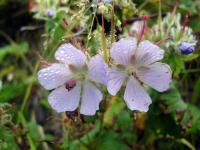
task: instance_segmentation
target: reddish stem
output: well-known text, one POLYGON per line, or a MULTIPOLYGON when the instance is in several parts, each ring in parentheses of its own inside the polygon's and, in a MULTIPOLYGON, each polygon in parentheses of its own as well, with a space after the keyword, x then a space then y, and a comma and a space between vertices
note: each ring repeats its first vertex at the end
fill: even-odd
POLYGON ((149 16, 142 16, 141 18, 143 22, 141 31, 140 32, 138 36, 138 44, 139 44, 143 37, 146 29, 146 20, 150 18, 149 16))
POLYGON ((185 17, 184 21, 182 25, 181 31, 184 31, 186 26, 188 25, 189 21, 189 17, 188 13, 185 17))
POLYGON ((35 51, 35 54, 39 57, 41 65, 45 67, 48 67, 52 65, 52 64, 47 61, 42 57, 38 51, 35 51))
POLYGON ((63 22, 65 27, 66 27, 69 31, 70 27, 65 18, 64 17, 63 22))
POLYGON ((172 39, 170 36, 167 36, 166 38, 155 43, 155 45, 161 46, 160 45, 162 44, 166 41, 172 39))

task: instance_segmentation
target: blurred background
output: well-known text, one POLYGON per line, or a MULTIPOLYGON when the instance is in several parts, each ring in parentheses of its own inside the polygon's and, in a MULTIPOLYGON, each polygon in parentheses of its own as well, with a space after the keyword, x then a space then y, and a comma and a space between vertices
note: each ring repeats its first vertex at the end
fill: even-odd
MULTIPOLYGON (((155 150, 185 150, 189 149, 194 150, 200 150, 200 59, 199 55, 200 49, 199 45, 200 33, 200 0, 181 0, 177 1, 173 0, 126 0, 122 1, 118 0, 110 3, 98 3, 87 0, 0 0, 0 150, 55 150, 136 150, 150 149, 155 150), (147 15, 151 17, 148 21, 149 30, 156 24, 163 25, 163 28, 169 29, 169 33, 180 33, 181 31, 178 25, 184 26, 185 17, 187 18, 186 25, 190 27, 193 32, 185 33, 183 37, 175 38, 173 42, 163 43, 162 48, 170 49, 164 61, 171 66, 173 73, 173 82, 169 91, 164 93, 159 93, 151 89, 149 91, 153 101, 147 113, 135 112, 128 110, 122 98, 123 92, 112 98, 104 89, 104 100, 101 104, 101 108, 95 116, 90 117, 80 115, 78 111, 62 113, 56 113, 49 105, 47 100, 48 92, 38 84, 37 75, 39 68, 42 68, 41 61, 46 60, 51 62, 55 62, 53 56, 56 49, 61 43, 68 42, 74 43, 78 47, 87 49, 91 56, 97 53, 101 48, 101 28, 102 24, 101 15, 102 11, 104 17, 103 21, 105 25, 105 33, 107 41, 107 47, 109 48, 113 40, 128 36, 129 30, 134 22, 138 21, 142 15, 147 15), (195 39, 197 42, 194 53, 186 56, 177 53, 178 49, 178 44, 187 40, 191 40, 195 39), (175 20, 181 21, 174 25, 170 26, 168 21, 175 20), (168 13, 171 13, 171 18, 165 19, 168 13)), ((144 37, 154 42, 161 40, 165 38, 160 33, 158 37, 151 30, 144 37)), ((166 33, 165 29, 162 32, 166 33)))

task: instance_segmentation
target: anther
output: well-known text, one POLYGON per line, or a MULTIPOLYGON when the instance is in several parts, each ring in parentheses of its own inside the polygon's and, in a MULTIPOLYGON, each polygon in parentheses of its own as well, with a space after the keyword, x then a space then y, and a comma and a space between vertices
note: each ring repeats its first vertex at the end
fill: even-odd
POLYGON ((65 88, 69 91, 75 87, 76 85, 76 80, 72 80, 74 79, 70 80, 66 83, 65 88))

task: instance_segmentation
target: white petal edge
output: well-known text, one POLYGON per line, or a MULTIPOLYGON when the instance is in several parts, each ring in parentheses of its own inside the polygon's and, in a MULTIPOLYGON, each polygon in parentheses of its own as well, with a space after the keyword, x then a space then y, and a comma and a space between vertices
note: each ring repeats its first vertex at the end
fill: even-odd
POLYGON ((106 85, 107 83, 107 71, 108 67, 103 58, 99 55, 96 55, 90 59, 88 66, 88 75, 90 79, 91 80, 95 82, 96 82, 106 85))
POLYGON ((163 59, 164 51, 165 50, 163 50, 156 45, 150 42, 150 41, 144 40, 146 41, 142 41, 139 45, 136 51, 135 56, 136 62, 136 66, 145 66, 155 62, 163 59))
POLYGON ((146 67, 144 67, 138 70, 136 74, 137 74, 138 78, 143 82, 156 90, 160 92, 163 92, 169 89, 171 81, 171 77, 172 75, 171 70, 169 66, 169 65, 162 63, 157 62, 155 63, 150 65, 146 67))
POLYGON ((136 79, 133 78, 135 77, 130 77, 127 84, 124 95, 124 98, 127 105, 130 110, 137 110, 143 112, 147 112, 149 108, 149 106, 151 103, 151 99, 147 92, 136 79))
POLYGON ((108 69, 108 79, 107 88, 108 92, 112 95, 116 95, 116 94, 119 90, 123 84, 127 75, 124 71, 121 71, 115 68, 112 68, 108 69))
POLYGON ((111 56, 114 60, 115 61, 119 64, 124 65, 129 65, 131 61, 131 58, 134 54, 137 46, 137 42, 135 38, 124 38, 122 39, 117 42, 113 43, 111 48, 110 53, 111 56))
POLYGON ((78 82, 77 85, 69 91, 65 88, 65 86, 60 87, 51 92, 49 96, 48 97, 48 101, 52 108, 58 112, 73 111, 78 107, 80 99, 81 86, 78 82))
POLYGON ((80 68, 81 67, 86 63, 86 57, 83 52, 75 47, 69 43, 65 44, 63 44, 59 47, 55 53, 55 56, 56 60, 57 60, 65 64, 70 65, 68 64, 73 65, 80 68))
POLYGON ((56 88, 61 85, 65 84, 66 81, 70 79, 72 74, 71 73, 67 67, 61 64, 52 64, 52 65, 46 68, 42 69, 38 72, 38 78, 39 82, 45 89, 50 90, 56 88))
POLYGON ((103 96, 102 95, 102 94, 99 89, 96 88, 96 86, 89 82, 85 82, 83 85, 83 92, 82 96, 81 103, 80 113, 85 115, 92 116, 90 115, 95 115, 96 112, 99 108, 99 104, 101 101, 103 96))

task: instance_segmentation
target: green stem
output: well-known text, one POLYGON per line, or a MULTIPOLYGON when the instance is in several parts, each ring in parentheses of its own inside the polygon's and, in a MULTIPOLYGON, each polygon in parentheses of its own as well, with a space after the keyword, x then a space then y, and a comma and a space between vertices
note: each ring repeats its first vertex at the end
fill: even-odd
MULTIPOLYGON (((32 139, 29 133, 26 135, 26 137, 28 140, 30 146, 30 150, 36 150, 36 148, 32 139)), ((20 119, 22 124, 23 124, 24 127, 27 127, 27 123, 24 117, 22 112, 19 112, 18 115, 20 119)))
POLYGON ((93 13, 92 23, 91 24, 89 32, 87 38, 86 49, 88 46, 88 44, 91 38, 92 29, 94 22, 94 20, 96 16, 97 7, 95 7, 95 9, 93 13))
POLYGON ((145 1, 139 6, 137 10, 138 10, 139 13, 140 9, 141 11, 143 7, 147 5, 150 0, 147 0, 145 1))
MULTIPOLYGON (((22 104, 20 110, 21 114, 22 112, 22 115, 24 110, 30 95, 33 84, 33 82, 31 82, 28 86, 26 91, 25 94, 22 104)), ((38 60, 37 62, 34 69, 33 74, 32 76, 35 77, 37 73, 37 71, 39 67, 40 62, 38 60)))
POLYGON ((94 126, 94 128, 78 140, 73 141, 73 143, 71 143, 71 147, 76 148, 82 144, 87 145, 91 142, 91 139, 94 139, 96 137, 100 130, 100 123, 101 122, 97 121, 94 126))
POLYGON ((114 16, 115 18, 114 9, 114 2, 113 0, 112 7, 112 12, 111 25, 111 42, 112 44, 115 40, 115 20, 114 16))
POLYGON ((102 15, 102 26, 101 39, 101 44, 103 52, 103 55, 106 62, 110 61, 109 60, 109 56, 107 46, 106 38, 104 30, 104 21, 103 12, 102 15))
POLYGON ((161 0, 159 0, 159 4, 158 17, 158 22, 160 33, 161 34, 162 30, 161 32, 161 28, 162 14, 162 4, 161 0))

